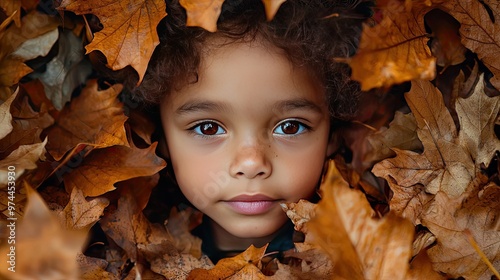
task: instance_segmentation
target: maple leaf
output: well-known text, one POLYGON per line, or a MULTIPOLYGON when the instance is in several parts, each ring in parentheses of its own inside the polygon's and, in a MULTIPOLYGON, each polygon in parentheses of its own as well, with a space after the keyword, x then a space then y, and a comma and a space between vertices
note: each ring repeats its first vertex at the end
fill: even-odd
POLYGON ((179 0, 180 5, 185 8, 187 13, 187 19, 186 26, 198 26, 203 28, 211 32, 215 32, 217 29, 217 21, 219 16, 221 12, 221 8, 224 0, 179 0))
POLYGON ((187 278, 188 280, 205 279, 209 280, 216 279, 266 279, 258 267, 267 247, 267 245, 260 248, 256 248, 252 244, 248 249, 236 256, 229 258, 221 259, 214 268, 208 270, 206 269, 197 268, 191 271, 187 278))
MULTIPOLYGON (((0 270, 0 275, 12 279, 78 279, 78 272, 76 258, 77 254, 81 249, 85 241, 85 235, 81 232, 64 230, 47 207, 40 196, 28 186, 28 202, 23 219, 16 225, 15 262, 15 274, 5 269, 0 270)), ((0 249, 1 254, 0 259, 4 264, 9 262, 10 245, 5 242, 0 249)))
POLYGON ((397 181, 399 186, 406 188, 410 187, 418 183, 424 185, 427 193, 435 194, 439 189, 453 196, 459 196, 464 191, 475 175, 475 166, 466 148, 460 145, 456 128, 449 112, 444 105, 441 93, 429 81, 412 82, 412 88, 405 96, 410 107, 416 119, 418 128, 417 133, 424 146, 424 152, 420 154, 411 151, 394 149, 397 155, 395 158, 388 159, 376 164, 372 170, 375 175, 386 178, 390 177, 397 181))
POLYGON ((499 21, 500 17, 500 3, 495 0, 475 1, 455 0, 453 1, 445 1, 442 6, 460 22, 460 32, 463 44, 469 49, 476 53, 481 60, 495 76, 491 79, 491 83, 498 89, 500 89, 500 61, 498 55, 500 48, 500 34, 498 30, 500 27, 499 21))
POLYGON ((98 17, 104 27, 101 31, 95 33, 92 42, 86 46, 87 53, 97 50, 102 52, 107 57, 107 66, 114 70, 118 70, 130 65, 137 71, 139 78, 139 83, 142 81, 150 59, 154 50, 159 43, 159 39, 156 29, 157 25, 166 15, 166 6, 164 0, 123 0, 119 1, 111 0, 96 0, 92 1, 84 0, 63 0, 59 8, 65 10, 73 11, 77 14, 93 14, 98 17))
POLYGON ((47 132, 49 140, 48 139, 47 150, 56 160, 60 160, 65 153, 79 144, 85 144, 97 147, 107 147, 115 145, 128 145, 124 125, 123 125, 127 118, 123 112, 123 104, 118 101, 117 97, 123 87, 120 85, 114 85, 105 90, 99 91, 96 80, 90 80, 79 96, 73 99, 71 103, 62 110, 57 119, 55 125, 49 128, 47 132))
POLYGON ((388 5, 382 7, 383 18, 380 23, 372 27, 365 25, 362 32, 359 46, 356 54, 347 61, 352 69, 352 79, 360 82, 363 91, 378 87, 386 87, 414 79, 433 79, 435 75, 435 59, 432 55, 427 45, 427 38, 424 23, 423 15, 433 8, 427 4, 428 0, 419 0, 411 2, 411 6, 409 10, 404 1, 389 1, 388 5))
POLYGON ((308 223, 309 233, 314 235, 311 242, 318 245, 329 254, 334 266, 334 275, 342 279, 405 279, 409 264, 414 228, 410 222, 397 216, 391 212, 379 220, 373 218, 374 212, 370 206, 364 194, 357 190, 352 190, 342 178, 332 161, 330 162, 326 180, 321 186, 322 198, 317 207, 315 217, 308 223))
POLYGON ((70 201, 63 210, 57 213, 60 223, 70 230, 78 230, 82 229, 86 232, 96 223, 103 214, 104 209, 108 206, 109 202, 106 198, 100 197, 87 201, 81 189, 74 188, 71 193, 70 201))
POLYGON ((64 181, 66 189, 70 192, 74 188, 80 188, 85 196, 97 196, 116 189, 113 185, 115 182, 122 181, 135 177, 148 176, 155 174, 166 166, 165 161, 157 156, 156 157, 155 151, 157 143, 156 142, 148 148, 144 149, 139 149, 135 147, 117 146, 94 150, 84 159, 81 165, 64 175, 64 181))
POLYGON ((266 13, 266 17, 268 21, 272 20, 282 4, 287 1, 285 0, 262 0, 262 1, 264 4, 266 13))

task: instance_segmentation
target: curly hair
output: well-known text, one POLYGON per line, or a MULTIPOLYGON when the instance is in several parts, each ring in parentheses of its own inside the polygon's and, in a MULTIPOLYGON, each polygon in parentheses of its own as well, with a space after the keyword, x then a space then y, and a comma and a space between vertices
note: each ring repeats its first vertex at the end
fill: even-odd
MULTIPOLYGON (((346 64, 335 62, 334 58, 346 58, 354 54, 357 47, 363 20, 369 16, 371 1, 359 0, 289 0, 282 4, 274 18, 270 21, 266 20, 265 10, 261 0, 225 0, 217 25, 217 36, 222 36, 228 39, 229 43, 260 39, 283 50, 288 59, 296 66, 307 67, 324 83, 329 104, 329 109, 333 118, 343 120, 348 119, 353 116, 357 107, 357 98, 360 90, 358 84, 350 80, 350 69, 346 64)), ((198 27, 186 27, 186 13, 177 0, 167 0, 167 16, 158 26, 160 42, 150 61, 144 79, 138 87, 134 87, 138 77, 128 75, 128 80, 124 82, 134 96, 148 103, 158 104, 164 95, 189 83, 197 83, 198 69, 204 49, 207 48, 206 39, 215 34, 198 27)))

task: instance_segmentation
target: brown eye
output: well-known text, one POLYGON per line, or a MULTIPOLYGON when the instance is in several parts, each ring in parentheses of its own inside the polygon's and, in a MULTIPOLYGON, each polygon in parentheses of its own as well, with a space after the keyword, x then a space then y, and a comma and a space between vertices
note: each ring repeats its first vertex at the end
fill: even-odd
POLYGON ((280 125, 281 129, 282 130, 284 134, 296 134, 299 130, 299 124, 296 122, 290 121, 286 121, 288 122, 285 122, 280 125))
POLYGON ((214 122, 204 122, 192 128, 195 133, 202 135, 213 135, 224 134, 225 130, 218 124, 214 122))
POLYGON ((286 120, 277 125, 278 126, 274 129, 273 133, 280 135, 298 135, 306 132, 310 130, 312 128, 299 121, 291 120, 286 120))

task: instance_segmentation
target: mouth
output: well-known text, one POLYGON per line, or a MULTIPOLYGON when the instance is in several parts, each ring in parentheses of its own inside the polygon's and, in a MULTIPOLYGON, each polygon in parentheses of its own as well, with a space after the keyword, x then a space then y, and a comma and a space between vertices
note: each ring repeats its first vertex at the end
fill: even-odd
POLYGON ((240 214, 245 215, 258 215, 263 214, 267 212, 276 206, 279 201, 280 200, 274 199, 264 195, 259 194, 257 195, 240 195, 230 199, 231 200, 222 201, 226 204, 234 211, 240 214))

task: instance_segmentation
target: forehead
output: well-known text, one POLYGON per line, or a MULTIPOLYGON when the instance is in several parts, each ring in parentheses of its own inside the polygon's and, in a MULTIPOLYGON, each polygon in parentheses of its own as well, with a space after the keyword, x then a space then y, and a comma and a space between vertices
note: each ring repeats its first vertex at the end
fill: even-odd
POLYGON ((174 107, 190 99, 198 98, 218 99, 222 101, 237 99, 247 102, 259 102, 289 99, 307 99, 317 104, 326 105, 325 90, 323 85, 307 67, 299 67, 295 65, 288 59, 283 50, 257 39, 256 40, 231 42, 223 38, 214 36, 207 41, 206 47, 202 52, 198 73, 198 80, 168 94, 164 100, 174 107))

